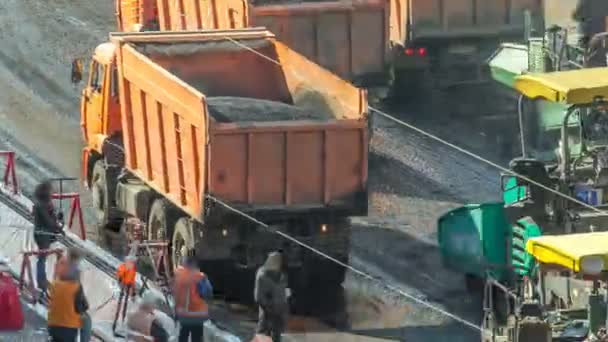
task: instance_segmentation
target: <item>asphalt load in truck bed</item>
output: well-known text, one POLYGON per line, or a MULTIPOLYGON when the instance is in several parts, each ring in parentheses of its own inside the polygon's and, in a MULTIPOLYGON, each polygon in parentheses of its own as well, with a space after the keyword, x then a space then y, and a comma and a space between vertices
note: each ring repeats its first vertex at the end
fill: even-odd
POLYGON ((333 118, 333 116, 327 115, 324 111, 314 110, 308 110, 292 105, 286 104, 279 102, 251 98, 235 97, 207 97, 207 104, 209 109, 209 113, 216 121, 224 123, 229 122, 260 122, 283 121, 302 120, 325 121, 333 118))
MULTIPOLYGON (((351 262, 401 289, 475 321, 473 313, 481 311, 478 304, 472 305, 462 287, 462 277, 442 269, 438 258, 435 232, 436 218, 447 210, 464 203, 497 199, 500 188, 498 173, 418 134, 377 117, 372 142, 373 153, 370 157, 370 216, 354 220, 352 242, 351 262)), ((31 189, 35 182, 52 175, 78 176, 80 172, 81 135, 79 131, 79 98, 82 85, 74 86, 69 82, 71 60, 76 57, 88 57, 96 44, 106 41, 108 32, 115 29, 113 1, 67 0, 2 0, 0 6, 0 85, 4 91, 0 95, 0 149, 16 149, 20 158, 18 171, 26 189, 31 189)), ((346 283, 351 328, 361 335, 378 336, 411 341, 471 341, 471 330, 430 310, 414 304, 350 274, 346 283)), ((477 152, 487 156, 495 154, 494 143, 485 139, 471 122, 461 122, 456 129, 453 122, 446 122, 439 133, 459 143, 463 141, 479 142, 477 152)), ((409 120, 411 111, 393 109, 389 112, 401 114, 403 119, 409 120)), ((438 122, 420 122, 423 128, 435 128, 438 122)), ((91 199, 87 191, 82 191, 85 204, 91 199)), ((94 237, 94 225, 89 224, 90 236, 94 237)), ((432 117, 434 113, 420 112, 421 116, 432 117)), ((306 324, 300 331, 314 329, 306 324)), ((93 215, 87 215, 91 224, 93 215)))

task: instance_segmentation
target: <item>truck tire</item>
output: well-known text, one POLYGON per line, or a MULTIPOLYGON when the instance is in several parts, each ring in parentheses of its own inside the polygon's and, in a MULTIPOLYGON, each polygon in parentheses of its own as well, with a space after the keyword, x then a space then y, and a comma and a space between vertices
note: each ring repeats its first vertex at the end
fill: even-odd
POLYGON ((120 170, 118 167, 106 166, 105 159, 100 159, 95 162, 91 178, 91 190, 93 202, 93 208, 95 212, 98 231, 98 234, 108 228, 119 233, 122 222, 122 216, 120 212, 115 206, 115 197, 117 180, 120 170))
POLYGON ((170 202, 163 198, 158 198, 152 203, 148 217, 147 224, 147 240, 168 241, 172 238, 174 227, 179 217, 179 215, 170 202))
POLYGON ((180 217, 175 224, 172 236, 171 245, 171 259, 172 265, 176 266, 180 264, 181 258, 185 254, 191 255, 194 251, 195 246, 194 242, 194 238, 192 234, 191 224, 188 222, 188 218, 184 217, 180 217))

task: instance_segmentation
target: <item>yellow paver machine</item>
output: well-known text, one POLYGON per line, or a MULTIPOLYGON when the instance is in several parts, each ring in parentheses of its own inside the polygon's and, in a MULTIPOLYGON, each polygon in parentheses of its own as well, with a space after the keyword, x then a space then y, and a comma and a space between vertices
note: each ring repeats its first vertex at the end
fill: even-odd
MULTIPOLYGON (((604 263, 599 262, 608 251, 608 198, 608 68, 592 68, 570 71, 522 75, 515 78, 514 88, 529 100, 540 100, 563 109, 555 112, 555 128, 541 133, 535 132, 524 125, 525 137, 522 142, 524 149, 529 146, 543 147, 546 153, 513 160, 509 166, 514 173, 505 173, 500 177, 504 201, 495 203, 469 204, 446 213, 438 221, 438 238, 444 264, 449 268, 463 273, 471 289, 484 288, 484 331, 481 341, 585 341, 605 326, 606 306, 603 293, 604 263), (602 270, 597 274, 588 273, 598 268, 602 270)), ((524 123, 530 118, 521 118, 524 123)))
MULTIPOLYGON (((482 338, 483 342, 498 341, 522 342, 561 341, 608 341, 603 335, 606 327, 606 295, 605 286, 608 280, 608 231, 554 236, 544 236, 532 238, 526 243, 526 252, 530 254, 536 262, 535 276, 523 278, 524 290, 519 295, 505 290, 503 295, 508 296, 512 308, 508 314, 507 324, 501 325, 486 321, 482 338), (565 302, 556 297, 552 297, 551 283, 558 282, 568 290, 570 299, 565 302), (576 306, 574 297, 584 297, 588 304, 584 306, 576 306)), ((495 294, 484 297, 486 309, 491 309, 495 294)))

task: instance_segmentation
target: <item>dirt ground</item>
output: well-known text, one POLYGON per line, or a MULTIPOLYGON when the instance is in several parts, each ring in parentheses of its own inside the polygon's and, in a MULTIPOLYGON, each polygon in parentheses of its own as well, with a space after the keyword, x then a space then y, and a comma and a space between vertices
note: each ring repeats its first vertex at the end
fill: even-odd
MULTIPOLYGON (((375 117, 369 173, 370 217, 354 218, 351 263, 413 295, 479 323, 479 304, 464 292, 461 275, 450 273, 441 267, 436 244, 436 220, 442 213, 463 203, 498 200, 499 189, 498 172, 455 152, 447 147, 382 118, 375 117)), ((81 135, 79 129, 79 86, 71 85, 69 69, 73 58, 87 57, 94 46, 104 41, 108 31, 114 29, 113 1, 67 0, 2 0, 0 4, 0 71, 0 149, 17 149, 20 159, 19 174, 27 192, 37 180, 54 175, 80 176, 81 135)), ((396 295, 373 282, 365 281, 351 274, 345 285, 348 291, 348 310, 353 331, 363 335, 415 341, 468 341, 476 337, 473 331, 435 312, 396 295)), ((440 127, 427 120, 416 118, 417 123, 457 142, 464 143, 487 156, 495 155, 497 147, 492 145, 487 132, 477 130, 469 123, 440 127)), ((411 111, 389 108, 390 113, 398 113, 401 118, 412 119, 411 111)))

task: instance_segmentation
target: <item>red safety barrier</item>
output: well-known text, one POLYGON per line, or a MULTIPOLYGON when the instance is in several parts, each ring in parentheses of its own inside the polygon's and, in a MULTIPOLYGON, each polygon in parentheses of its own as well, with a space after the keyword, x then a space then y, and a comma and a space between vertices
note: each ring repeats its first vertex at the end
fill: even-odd
POLYGON ((0 156, 5 157, 6 159, 4 176, 3 177, 3 182, 5 187, 11 187, 14 194, 16 194, 19 192, 19 188, 16 175, 15 164, 15 151, 0 151, 0 156))
POLYGON ((171 272, 169 264, 168 242, 164 241, 145 241, 141 242, 134 242, 128 246, 130 250, 133 246, 137 246, 136 255, 139 257, 145 256, 149 257, 152 262, 155 277, 154 281, 159 282, 165 281, 168 279, 171 272))
POLYGON ((34 297, 32 302, 36 302, 37 297, 36 294, 37 293, 35 285, 30 258, 33 256, 47 256, 55 254, 58 261, 64 252, 60 249, 46 249, 43 250, 23 252, 23 257, 20 274, 19 280, 19 284, 20 290, 23 290, 25 286, 34 297))
POLYGON ((72 231, 74 231, 73 226, 74 222, 74 218, 77 214, 80 228, 80 233, 79 235, 82 240, 86 240, 86 230, 83 217, 79 193, 56 193, 52 195, 52 199, 59 200, 70 199, 72 200, 70 208, 70 212, 68 220, 68 228, 72 231))

